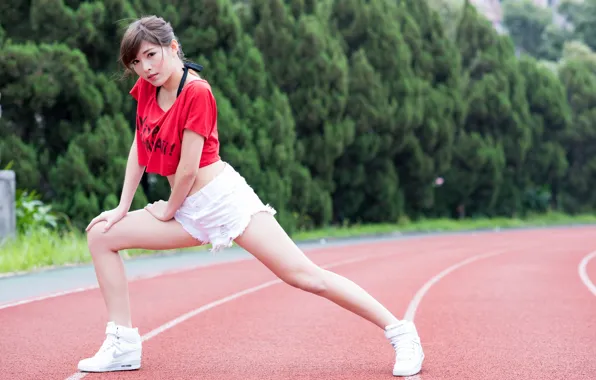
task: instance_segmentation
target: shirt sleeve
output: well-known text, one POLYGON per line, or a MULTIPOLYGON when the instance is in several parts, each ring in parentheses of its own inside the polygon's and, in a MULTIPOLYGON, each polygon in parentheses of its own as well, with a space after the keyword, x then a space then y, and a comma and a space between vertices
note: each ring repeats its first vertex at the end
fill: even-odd
POLYGON ((215 99, 211 89, 207 86, 202 84, 198 84, 188 93, 189 99, 187 106, 188 113, 185 121, 183 125, 183 129, 189 129, 206 138, 210 136, 216 124, 217 118, 217 107, 215 99))
POLYGON ((141 92, 142 78, 139 77, 135 84, 129 92, 129 93, 135 100, 139 101, 140 95, 141 97, 141 92))

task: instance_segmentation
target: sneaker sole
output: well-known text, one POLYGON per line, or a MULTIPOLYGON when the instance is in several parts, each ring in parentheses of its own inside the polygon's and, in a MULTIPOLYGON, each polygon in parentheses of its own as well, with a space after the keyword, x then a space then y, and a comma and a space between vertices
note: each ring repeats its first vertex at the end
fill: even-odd
POLYGON ((424 360, 425 357, 423 353, 420 361, 417 366, 412 369, 408 371, 399 371, 393 370, 393 376, 404 377, 413 376, 418 374, 421 370, 422 364, 424 360))
POLYGON ((78 369, 83 372, 104 372, 123 371, 138 370, 141 365, 141 360, 137 361, 120 363, 114 363, 109 366, 99 368, 95 367, 95 368, 91 367, 79 366, 78 369))
POLYGON ((400 377, 404 377, 413 376, 417 374, 421 371, 421 366, 419 366, 414 369, 414 370, 407 372, 403 372, 395 371, 393 372, 393 376, 400 377))

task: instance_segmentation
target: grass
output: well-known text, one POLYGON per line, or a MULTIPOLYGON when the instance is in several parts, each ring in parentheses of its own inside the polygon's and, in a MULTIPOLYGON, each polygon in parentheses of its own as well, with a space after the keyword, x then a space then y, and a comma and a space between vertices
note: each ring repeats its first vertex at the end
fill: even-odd
MULTIPOLYGON (((459 220, 443 219, 424 220, 413 222, 405 222, 397 224, 381 224, 359 225, 340 227, 331 227, 310 231, 299 232, 293 235, 293 239, 297 241, 373 235, 399 232, 403 233, 412 232, 438 232, 534 226, 546 226, 580 224, 596 224, 596 215, 583 215, 573 216, 557 213, 536 215, 523 219, 512 218, 475 219, 459 220)), ((51 267, 73 265, 91 262, 84 234, 80 232, 70 232, 61 235, 39 231, 34 231, 26 235, 19 236, 15 239, 8 239, 0 243, 0 274, 22 272, 51 267)), ((122 252, 125 259, 142 255, 161 253, 169 253, 163 251, 159 252, 143 250, 131 250, 122 252)), ((180 250, 205 250, 208 246, 180 250)), ((168 251, 175 252, 179 250, 168 251)))

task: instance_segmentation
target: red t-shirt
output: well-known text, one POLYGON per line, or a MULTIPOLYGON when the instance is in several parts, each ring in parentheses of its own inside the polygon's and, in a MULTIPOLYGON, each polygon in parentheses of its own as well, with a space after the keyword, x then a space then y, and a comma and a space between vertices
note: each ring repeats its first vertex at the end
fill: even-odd
POLYGON ((201 156, 199 168, 220 160, 217 124, 217 105, 210 86, 208 82, 202 79, 194 80, 185 84, 181 92, 170 109, 166 112, 158 105, 156 95, 156 87, 140 77, 129 93, 137 100, 136 131, 138 159, 140 165, 145 166, 148 173, 155 173, 165 176, 175 174, 180 158, 183 133, 184 129, 189 129, 205 137, 204 147, 201 156))

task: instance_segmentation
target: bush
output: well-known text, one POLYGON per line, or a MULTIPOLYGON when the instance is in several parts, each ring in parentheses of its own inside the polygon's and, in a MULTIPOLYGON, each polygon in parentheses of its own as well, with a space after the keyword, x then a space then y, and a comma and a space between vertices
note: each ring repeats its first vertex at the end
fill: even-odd
POLYGON ((17 234, 27 234, 31 231, 49 232, 58 228, 59 216, 52 211, 52 206, 48 205, 41 201, 41 197, 37 192, 18 189, 16 192, 16 204, 17 234))

